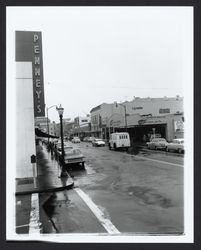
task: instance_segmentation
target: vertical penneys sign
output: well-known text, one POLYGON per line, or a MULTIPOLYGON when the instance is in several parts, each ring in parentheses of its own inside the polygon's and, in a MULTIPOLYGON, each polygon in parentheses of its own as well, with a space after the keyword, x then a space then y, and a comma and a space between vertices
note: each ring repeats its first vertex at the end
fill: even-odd
POLYGON ((33 69, 33 74, 34 94, 34 111, 35 117, 38 116, 44 116, 44 94, 42 68, 42 63, 41 65, 42 59, 42 50, 41 33, 34 33, 33 36, 33 40, 34 44, 33 49, 34 54, 33 69))
POLYGON ((16 31, 16 61, 25 61, 23 62, 31 61, 32 63, 33 88, 34 110, 34 116, 36 117, 45 116, 44 90, 43 75, 43 67, 42 46, 42 37, 41 32, 23 31, 16 31))

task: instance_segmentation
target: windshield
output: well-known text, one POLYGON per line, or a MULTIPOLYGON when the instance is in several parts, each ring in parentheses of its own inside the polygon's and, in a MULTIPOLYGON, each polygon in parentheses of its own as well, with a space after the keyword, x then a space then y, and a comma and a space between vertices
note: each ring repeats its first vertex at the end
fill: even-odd
POLYGON ((184 143, 184 140, 179 140, 175 139, 174 141, 173 139, 173 143, 182 144, 184 143))
POLYGON ((80 155, 81 153, 82 152, 78 149, 70 149, 65 151, 65 155, 67 156, 80 155))
POLYGON ((65 152, 66 150, 70 150, 74 148, 73 147, 65 146, 64 148, 65 152))
MULTIPOLYGON (((71 149, 74 149, 72 147, 68 146, 64 146, 64 151, 71 149)), ((56 149, 59 151, 63 150, 62 149, 61 146, 58 148, 56 149)))

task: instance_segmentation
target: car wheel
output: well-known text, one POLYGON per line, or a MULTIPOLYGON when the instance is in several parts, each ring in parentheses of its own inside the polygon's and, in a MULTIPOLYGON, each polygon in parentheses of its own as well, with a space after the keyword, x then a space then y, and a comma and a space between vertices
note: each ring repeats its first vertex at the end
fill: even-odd
POLYGON ((109 145, 109 150, 111 150, 111 145, 109 143, 108 147, 109 145))
POLYGON ((167 148, 166 146, 166 151, 169 152, 168 146, 167 148))
POLYGON ((114 150, 118 149, 116 148, 116 144, 114 144, 114 150))
POLYGON ((85 164, 86 163, 82 162, 82 167, 85 168, 85 164))
POLYGON ((182 149, 179 148, 178 151, 178 153, 182 153, 182 149))

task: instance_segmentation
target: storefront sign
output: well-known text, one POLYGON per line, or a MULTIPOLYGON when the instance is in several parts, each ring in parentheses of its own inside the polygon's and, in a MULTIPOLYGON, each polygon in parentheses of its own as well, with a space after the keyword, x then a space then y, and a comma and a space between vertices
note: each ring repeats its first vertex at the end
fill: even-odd
POLYGON ((34 110, 35 116, 42 116, 46 115, 42 112, 42 108, 44 112, 44 95, 43 84, 42 67, 41 63, 42 51, 41 34, 39 33, 34 33, 33 36, 33 50, 34 54, 33 67, 33 79, 34 99, 34 110))
POLYGON ((175 128, 175 132, 183 132, 184 130, 184 125, 183 121, 179 120, 178 121, 174 121, 175 128))
POLYGON ((138 124, 140 125, 144 125, 146 122, 146 120, 144 119, 140 119, 142 120, 138 120, 138 124))
POLYGON ((43 75, 43 68, 42 47, 42 41, 41 32, 20 31, 16 31, 16 61, 18 62, 22 61, 23 62, 32 62, 33 89, 34 109, 34 116, 37 117, 45 116, 44 90, 43 75))
POLYGON ((147 118, 148 119, 144 119, 138 120, 138 124, 141 125, 145 125, 158 124, 162 124, 166 123, 166 121, 159 119, 155 118, 157 119, 153 119, 147 118))
POLYGON ((140 106, 138 107, 132 107, 133 110, 140 110, 144 108, 140 106))
POLYGON ((159 113, 162 114, 170 113, 170 109, 168 108, 164 109, 160 108, 162 109, 159 109, 159 113))
POLYGON ((110 126, 114 127, 118 127, 122 125, 121 122, 122 124, 121 120, 111 120, 109 123, 110 126))

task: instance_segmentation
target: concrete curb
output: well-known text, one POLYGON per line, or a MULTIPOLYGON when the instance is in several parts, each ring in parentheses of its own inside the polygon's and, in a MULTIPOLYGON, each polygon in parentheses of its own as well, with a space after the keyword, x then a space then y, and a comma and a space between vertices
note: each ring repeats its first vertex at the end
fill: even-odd
POLYGON ((41 193, 50 192, 54 192, 61 191, 67 189, 65 190, 72 189, 74 186, 74 182, 72 182, 72 183, 66 186, 56 187, 48 188, 44 189, 40 189, 36 190, 38 189, 29 190, 25 191, 15 192, 15 196, 22 195, 27 195, 35 193, 41 193))

